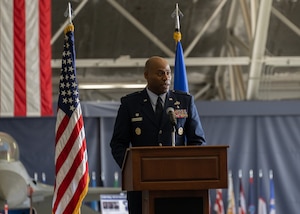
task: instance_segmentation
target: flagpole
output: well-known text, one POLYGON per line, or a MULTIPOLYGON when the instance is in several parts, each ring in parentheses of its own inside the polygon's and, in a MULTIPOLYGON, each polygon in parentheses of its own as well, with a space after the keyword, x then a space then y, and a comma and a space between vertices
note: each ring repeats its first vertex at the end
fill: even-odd
POLYGON ((269 178, 272 179, 273 179, 273 171, 271 169, 269 172, 269 178))
POLYGON ((175 9, 171 16, 176 19, 175 20, 175 28, 173 36, 174 39, 176 44, 175 45, 176 48, 175 53, 174 74, 174 90, 178 90, 189 93, 188 85, 188 82, 186 72, 186 67, 185 67, 183 51, 180 40, 181 40, 180 23, 180 16, 183 16, 183 14, 180 10, 177 2, 175 8, 175 9))
POLYGON ((262 169, 259 169, 259 193, 258 204, 257 213, 260 214, 267 214, 267 207, 266 200, 263 187, 263 173, 262 169))
POLYGON ((255 201, 254 196, 254 184, 253 171, 251 168, 249 171, 249 187, 248 196, 249 194, 248 202, 249 200, 248 205, 248 212, 249 214, 253 214, 257 211, 256 210, 255 204, 254 199, 255 201))
MULTIPOLYGON (((52 37, 51 40, 50 44, 53 45, 60 36, 62 31, 63 33, 65 28, 65 27, 68 23, 68 22, 67 18, 65 21, 52 37)), ((73 13, 74 14, 78 14, 82 9, 88 1, 89 0, 82 0, 81 2, 76 8, 73 13)))
POLYGON ((68 23, 67 25, 64 29, 64 31, 65 35, 68 31, 74 31, 74 26, 72 22, 72 9, 71 4, 72 3, 68 2, 68 6, 67 8, 69 21, 69 25, 68 23))
POLYGON ((269 173, 270 189, 269 207, 269 214, 276 214, 276 210, 275 197, 274 180, 273 179, 273 170, 270 170, 269 173))
POLYGON ((175 45, 181 40, 180 23, 180 15, 182 18, 183 14, 179 9, 178 3, 176 3, 175 8, 175 9, 172 14, 171 16, 174 18, 175 18, 175 30, 173 36, 174 39, 176 43, 175 45))
POLYGON ((233 183, 232 172, 233 171, 229 170, 228 175, 228 188, 227 197, 228 195, 227 200, 227 214, 236 214, 235 199, 233 183))
POLYGON ((68 9, 69 19, 69 24, 72 24, 72 15, 71 4, 69 1, 68 5, 68 9))
POLYGON ((247 211, 246 204, 246 198, 245 200, 244 190, 242 182, 242 171, 241 168, 238 172, 239 176, 239 202, 238 213, 241 214, 246 214, 246 209, 247 211))

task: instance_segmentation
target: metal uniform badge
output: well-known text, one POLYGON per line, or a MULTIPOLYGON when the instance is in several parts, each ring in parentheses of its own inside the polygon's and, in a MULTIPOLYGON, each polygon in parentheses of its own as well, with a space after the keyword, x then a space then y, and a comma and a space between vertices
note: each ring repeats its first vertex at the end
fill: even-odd
POLYGON ((136 135, 139 135, 137 136, 141 135, 141 130, 138 126, 135 130, 136 135))
POLYGON ((179 127, 178 130, 178 135, 183 135, 183 131, 184 133, 183 128, 184 127, 179 127))
POLYGON ((178 108, 179 108, 180 103, 181 102, 177 101, 173 104, 178 108))
POLYGON ((133 118, 131 118, 131 122, 139 122, 143 120, 143 119, 140 115, 139 113, 135 113, 135 117, 133 118))

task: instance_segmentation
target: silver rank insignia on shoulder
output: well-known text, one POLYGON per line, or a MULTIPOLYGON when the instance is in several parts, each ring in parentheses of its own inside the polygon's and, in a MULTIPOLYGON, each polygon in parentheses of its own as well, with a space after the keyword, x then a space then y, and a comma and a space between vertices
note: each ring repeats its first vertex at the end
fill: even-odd
POLYGON ((141 130, 138 126, 135 130, 135 134, 137 135, 141 135, 141 130))
POLYGON ((174 104, 174 105, 179 106, 180 104, 179 100, 178 102, 177 100, 174 104))

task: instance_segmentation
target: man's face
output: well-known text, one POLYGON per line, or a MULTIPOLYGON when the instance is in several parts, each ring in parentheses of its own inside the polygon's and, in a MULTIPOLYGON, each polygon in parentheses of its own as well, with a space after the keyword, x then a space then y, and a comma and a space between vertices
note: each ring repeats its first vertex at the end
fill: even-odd
POLYGON ((165 93, 168 91, 171 83, 171 70, 169 65, 166 60, 162 59, 158 59, 154 61, 153 61, 149 67, 145 70, 144 75, 144 76, 147 81, 148 88, 154 93, 158 95, 165 93))

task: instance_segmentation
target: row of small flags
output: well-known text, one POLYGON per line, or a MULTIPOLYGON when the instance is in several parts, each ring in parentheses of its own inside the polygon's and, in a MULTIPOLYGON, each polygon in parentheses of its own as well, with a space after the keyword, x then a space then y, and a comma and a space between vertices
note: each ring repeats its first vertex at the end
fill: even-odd
MULTIPOLYGON (((244 189, 242 181, 242 172, 243 171, 239 170, 239 189, 238 202, 236 205, 236 200, 234 192, 233 180, 231 170, 228 174, 227 204, 227 209, 225 209, 223 197, 223 189, 216 189, 216 197, 214 203, 212 207, 214 209, 210 209, 210 214, 257 214, 276 214, 275 199, 275 195, 273 175, 273 171, 271 169, 269 172, 269 187, 270 192, 268 201, 265 194, 263 190, 263 175, 262 170, 259 170, 259 179, 258 183, 259 189, 259 195, 257 199, 255 199, 254 191, 255 189, 254 183, 253 170, 249 171, 248 196, 248 200, 246 200, 244 189), (257 207, 255 206, 257 201, 257 207)), ((210 205, 212 204, 210 198, 210 205)))

